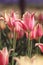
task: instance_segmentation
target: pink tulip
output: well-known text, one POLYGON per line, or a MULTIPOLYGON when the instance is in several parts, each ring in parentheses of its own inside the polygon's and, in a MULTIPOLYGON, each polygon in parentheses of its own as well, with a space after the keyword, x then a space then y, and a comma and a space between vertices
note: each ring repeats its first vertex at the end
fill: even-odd
POLYGON ((41 24, 37 24, 35 28, 30 32, 29 36, 31 40, 33 39, 37 39, 36 40, 41 37, 42 37, 43 33, 41 24))
POLYGON ((21 38, 22 36, 23 38, 24 32, 24 31, 22 27, 22 26, 21 22, 20 24, 21 20, 16 20, 15 23, 12 24, 15 25, 14 30, 17 34, 17 39, 21 38))
POLYGON ((14 31, 14 28, 13 23, 9 18, 9 21, 7 23, 8 28, 12 31, 14 31))
POLYGON ((22 21, 16 18, 15 19, 15 15, 13 11, 9 17, 9 19, 7 23, 9 29, 12 31, 16 32, 19 38, 23 36, 24 35, 23 28, 23 23, 21 22, 22 21))
POLYGON ((35 28, 30 32, 29 36, 30 40, 36 39, 36 28, 35 28))
POLYGON ((33 30, 35 24, 34 15, 35 14, 29 14, 31 13, 27 12, 23 15, 23 21, 27 29, 27 31, 33 30))
POLYGON ((5 19, 6 23, 11 31, 15 30, 14 29, 13 23, 15 22, 16 18, 15 13, 14 12, 10 12, 12 13, 8 16, 9 15, 5 14, 5 19))
POLYGON ((5 16, 0 17, 1 20, 4 20, 10 30, 13 31, 14 30, 13 21, 14 23, 17 18, 13 10, 11 13, 12 14, 6 14, 5 12, 5 16))
POLYGON ((43 43, 36 43, 35 46, 38 46, 43 54, 43 43))
POLYGON ((15 20, 15 22, 13 24, 15 31, 20 32, 18 31, 22 30, 22 24, 20 22, 22 21, 18 19, 19 20, 15 20))
POLYGON ((19 19, 14 21, 16 22, 12 24, 15 26, 14 29, 14 30, 17 34, 17 39, 18 39, 24 36, 24 32, 26 35, 26 37, 28 37, 28 33, 25 31, 23 30, 27 28, 25 27, 24 23, 21 23, 23 22, 19 19))
POLYGON ((37 38, 42 37, 43 33, 42 29, 42 25, 41 24, 37 24, 36 27, 36 36, 37 38))
POLYGON ((6 47, 1 50, 0 51, 0 65, 8 65, 9 61, 9 57, 7 48, 6 47))

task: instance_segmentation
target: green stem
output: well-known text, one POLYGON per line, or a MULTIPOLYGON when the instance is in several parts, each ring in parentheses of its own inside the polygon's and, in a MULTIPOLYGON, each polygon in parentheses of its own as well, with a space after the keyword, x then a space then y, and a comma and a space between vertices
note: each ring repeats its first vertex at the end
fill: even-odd
POLYGON ((30 39, 28 37, 28 55, 30 58, 30 39))
MULTIPOLYGON (((37 50, 37 54, 39 54, 40 50, 39 52, 38 46, 36 52, 37 50)), ((40 39, 39 37, 38 43, 40 43, 40 39)))
POLYGON ((30 48, 30 59, 32 56, 32 41, 31 39, 30 48))
POLYGON ((40 37, 38 42, 40 43, 40 37))
POLYGON ((30 41, 29 35, 29 31, 28 33, 28 55, 31 59, 32 53, 31 55, 32 49, 32 41, 30 41))
POLYGON ((28 33, 28 55, 31 59, 32 55, 31 51, 32 53, 32 42, 29 37, 29 31, 28 33))
POLYGON ((14 31, 13 36, 14 34, 13 45, 13 50, 14 48, 12 59, 12 65, 14 65, 14 62, 13 57, 15 52, 16 44, 16 33, 14 31))

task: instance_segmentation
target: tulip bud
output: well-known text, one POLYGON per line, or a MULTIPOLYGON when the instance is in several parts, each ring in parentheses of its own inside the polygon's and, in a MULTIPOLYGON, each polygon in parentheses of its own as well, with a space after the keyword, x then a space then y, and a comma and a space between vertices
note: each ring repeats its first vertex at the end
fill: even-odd
POLYGON ((42 37, 43 33, 42 29, 42 25, 41 24, 37 24, 36 27, 36 37, 38 38, 42 37))

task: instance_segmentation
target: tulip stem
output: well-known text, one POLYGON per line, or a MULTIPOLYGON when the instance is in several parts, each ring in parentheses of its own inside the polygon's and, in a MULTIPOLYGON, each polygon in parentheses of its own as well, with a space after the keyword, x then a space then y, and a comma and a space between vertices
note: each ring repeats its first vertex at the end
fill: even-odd
POLYGON ((32 42, 29 38, 28 40, 28 55, 31 59, 32 55, 32 42))
MULTIPOLYGON (((39 39, 39 44, 40 42, 40 37, 39 39)), ((37 51, 40 53, 40 50, 37 51)))
POLYGON ((13 50, 14 48, 12 59, 12 65, 14 65, 14 60, 13 59, 15 51, 16 45, 16 33, 14 31, 13 36, 14 34, 13 43, 13 50))
POLYGON ((31 55, 32 49, 32 41, 30 41, 29 35, 29 31, 28 33, 28 55, 31 59, 32 53, 31 55))
MULTIPOLYGON (((39 50, 37 46, 37 53, 38 55, 40 51, 39 50)), ((40 43, 40 39, 39 37, 38 43, 40 43)))
POLYGON ((32 56, 32 41, 31 39, 30 48, 30 59, 32 56))
POLYGON ((13 44, 14 53, 15 52, 16 44, 16 33, 14 31, 14 35, 13 44))
POLYGON ((30 39, 28 37, 28 55, 30 58, 30 39))
POLYGON ((39 44, 40 42, 40 37, 39 39, 39 44))

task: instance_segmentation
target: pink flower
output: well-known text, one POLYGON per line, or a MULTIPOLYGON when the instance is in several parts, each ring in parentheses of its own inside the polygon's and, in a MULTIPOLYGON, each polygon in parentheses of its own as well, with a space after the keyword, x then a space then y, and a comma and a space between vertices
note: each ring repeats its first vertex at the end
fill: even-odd
POLYGON ((16 18, 14 13, 13 11, 9 17, 7 17, 7 14, 6 17, 7 18, 9 19, 6 19, 6 23, 8 27, 11 31, 16 32, 18 38, 22 37, 24 34, 23 29, 24 25, 23 27, 24 24, 20 21, 22 20, 16 18))
POLYGON ((24 31, 22 27, 22 26, 21 22, 20 24, 21 20, 16 20, 15 23, 12 23, 15 25, 14 30, 15 31, 17 35, 17 39, 21 38, 22 36, 23 38, 24 32, 24 31))
POLYGON ((37 24, 36 27, 36 36, 37 38, 42 37, 43 33, 42 29, 42 25, 41 24, 37 24))
POLYGON ((35 46, 38 46, 43 54, 43 43, 36 43, 35 46))
POLYGON ((36 39, 36 28, 35 28, 30 32, 29 36, 30 40, 36 39))
POLYGON ((7 48, 6 47, 1 50, 0 51, 0 65, 8 65, 9 61, 9 57, 7 48))
POLYGON ((14 23, 17 18, 14 12, 15 11, 11 11, 11 13, 10 14, 6 14, 6 13, 5 11, 5 16, 0 17, 0 20, 4 20, 5 23, 12 32, 14 30, 13 21, 14 23))
POLYGON ((23 21, 27 29, 27 31, 33 30, 35 24, 34 15, 35 14, 29 14, 31 13, 27 12, 23 15, 23 21))
POLYGON ((30 32, 29 36, 31 40, 33 39, 37 39, 36 40, 41 37, 42 37, 43 33, 41 24, 37 24, 34 29, 30 32))
POLYGON ((13 23, 15 23, 16 17, 14 12, 11 12, 10 16, 9 14, 8 16, 5 12, 5 20, 8 27, 11 31, 14 31, 14 28, 13 23))
POLYGON ((18 32, 21 30, 24 30, 22 28, 22 24, 20 22, 22 21, 18 19, 19 20, 15 20, 15 22, 13 24, 15 31, 18 32))

